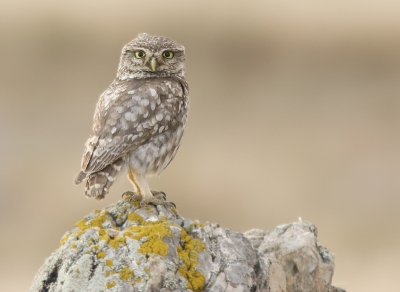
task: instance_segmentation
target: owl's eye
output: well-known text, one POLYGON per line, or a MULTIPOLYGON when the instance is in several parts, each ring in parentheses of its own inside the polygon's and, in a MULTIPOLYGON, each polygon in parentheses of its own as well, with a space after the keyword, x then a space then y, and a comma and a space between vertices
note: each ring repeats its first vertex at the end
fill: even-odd
POLYGON ((168 58, 166 59, 170 59, 173 58, 174 54, 174 53, 170 51, 167 51, 163 52, 163 57, 168 58))
POLYGON ((140 59, 144 57, 146 55, 144 51, 136 51, 135 54, 135 58, 140 59))

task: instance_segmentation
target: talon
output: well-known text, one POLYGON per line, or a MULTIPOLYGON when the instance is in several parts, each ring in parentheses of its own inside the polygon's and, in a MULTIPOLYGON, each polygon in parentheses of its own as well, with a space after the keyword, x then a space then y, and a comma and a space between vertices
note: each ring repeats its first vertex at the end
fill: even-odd
POLYGON ((162 191, 151 191, 152 195, 157 199, 161 200, 166 201, 166 194, 162 191))
POLYGON ((124 197, 129 197, 134 195, 135 193, 131 191, 124 191, 126 192, 122 193, 121 197, 124 199, 126 198, 124 197))
POLYGON ((176 205, 172 202, 166 200, 166 195, 164 192, 160 191, 151 191, 151 192, 153 196, 151 197, 147 197, 143 198, 143 196, 139 193, 138 193, 131 191, 125 191, 122 195, 122 197, 130 202, 137 201, 141 202, 140 203, 140 207, 143 207, 150 204, 155 206, 160 205, 171 207, 175 207, 176 209, 176 205))
MULTIPOLYGON (((165 192, 161 191, 151 191, 153 195, 153 196, 157 201, 161 201, 161 202, 155 204, 160 205, 162 205, 171 207, 175 207, 176 209, 176 205, 172 202, 166 200, 166 196, 165 192)), ((151 201, 150 203, 152 203, 151 201)))
POLYGON ((122 195, 123 198, 127 197, 127 199, 129 202, 138 201, 142 201, 142 195, 140 193, 136 193, 131 191, 125 191, 122 195))
POLYGON ((153 198, 147 198, 142 200, 141 202, 141 206, 145 205, 149 205, 150 204, 155 206, 160 205, 171 207, 176 207, 174 203, 167 201, 159 199, 155 197, 151 197, 153 198))

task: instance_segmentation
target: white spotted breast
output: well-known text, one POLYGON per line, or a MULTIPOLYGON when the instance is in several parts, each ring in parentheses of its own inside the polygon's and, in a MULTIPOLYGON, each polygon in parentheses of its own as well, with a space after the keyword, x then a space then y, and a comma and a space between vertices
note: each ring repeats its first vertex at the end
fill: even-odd
POLYGON ((87 173, 99 171, 117 159, 128 154, 131 167, 142 173, 153 172, 158 173, 167 166, 174 156, 179 146, 186 123, 189 103, 188 96, 188 88, 186 82, 169 78, 153 78, 155 79, 126 80, 122 81, 117 79, 100 97, 95 112, 93 131, 87 143, 81 169, 87 173))

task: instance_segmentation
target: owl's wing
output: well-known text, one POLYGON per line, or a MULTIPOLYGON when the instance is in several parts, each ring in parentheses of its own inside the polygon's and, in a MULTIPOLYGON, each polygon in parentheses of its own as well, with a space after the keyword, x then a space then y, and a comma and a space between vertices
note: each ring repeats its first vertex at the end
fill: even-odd
POLYGON ((137 80, 126 82, 117 81, 112 84, 108 90, 104 92, 97 103, 94 120, 93 131, 85 146, 85 150, 82 161, 82 171, 87 175, 91 173, 99 171, 117 159, 143 144, 153 136, 173 128, 177 123, 177 117, 182 107, 187 107, 187 85, 172 79, 153 79, 137 80))

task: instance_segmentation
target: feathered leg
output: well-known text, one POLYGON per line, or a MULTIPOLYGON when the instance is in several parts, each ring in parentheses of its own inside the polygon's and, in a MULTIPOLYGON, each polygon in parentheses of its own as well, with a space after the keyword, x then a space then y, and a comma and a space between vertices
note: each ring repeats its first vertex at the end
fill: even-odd
POLYGON ((130 168, 128 172, 128 178, 132 183, 135 189, 135 192, 126 191, 122 196, 130 196, 130 201, 141 201, 141 205, 149 204, 156 205, 164 205, 175 206, 175 204, 171 202, 166 201, 165 193, 159 192, 151 191, 145 176, 136 172, 130 168))

